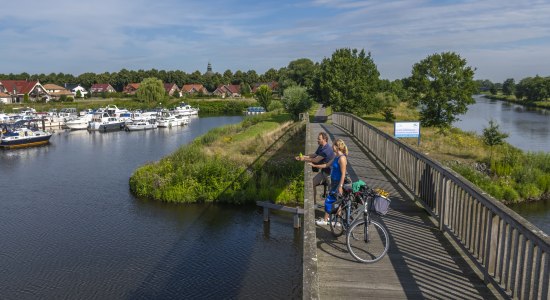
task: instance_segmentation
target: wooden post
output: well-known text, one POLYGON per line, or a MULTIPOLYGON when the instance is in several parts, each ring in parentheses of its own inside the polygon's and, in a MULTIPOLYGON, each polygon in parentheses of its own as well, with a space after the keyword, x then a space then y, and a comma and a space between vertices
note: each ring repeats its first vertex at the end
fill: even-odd
POLYGON ((297 212, 294 216, 294 228, 297 229, 301 227, 300 217, 298 213, 297 212))
POLYGON ((269 222, 269 208, 265 207, 263 207, 263 218, 264 222, 269 222))

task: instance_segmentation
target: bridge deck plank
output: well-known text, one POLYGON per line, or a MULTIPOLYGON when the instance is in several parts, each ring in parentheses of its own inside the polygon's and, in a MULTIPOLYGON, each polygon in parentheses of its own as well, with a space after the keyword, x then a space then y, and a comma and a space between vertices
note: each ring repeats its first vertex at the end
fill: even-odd
MULTIPOLYGON (((371 156, 346 133, 337 126, 319 123, 310 123, 310 135, 307 139, 308 149, 315 149, 318 132, 324 131, 328 133, 332 142, 336 139, 343 139, 349 149, 349 173, 353 181, 360 179, 366 182, 369 186, 383 188, 391 193, 391 211, 381 219, 390 234, 390 249, 388 255, 375 264, 362 264, 355 262, 347 251, 344 237, 336 238, 332 236, 328 226, 316 226, 317 260, 319 287, 319 295, 321 299, 419 299, 423 298, 434 299, 492 299, 496 297, 466 261, 465 255, 455 248, 433 222, 429 215, 406 194, 395 182, 376 165, 371 156)), ((315 217, 322 217, 323 211, 318 209, 315 217)), ((304 222, 315 222, 305 218, 304 222)), ((319 187, 318 195, 322 194, 319 187)), ((320 197, 317 202, 322 203, 320 197)))

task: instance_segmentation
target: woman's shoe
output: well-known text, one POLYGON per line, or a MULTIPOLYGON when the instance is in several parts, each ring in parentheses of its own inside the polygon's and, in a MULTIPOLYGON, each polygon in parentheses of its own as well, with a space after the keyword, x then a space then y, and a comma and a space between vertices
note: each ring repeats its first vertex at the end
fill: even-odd
POLYGON ((323 219, 320 219, 316 220, 316 225, 321 226, 326 226, 328 225, 328 221, 323 219))

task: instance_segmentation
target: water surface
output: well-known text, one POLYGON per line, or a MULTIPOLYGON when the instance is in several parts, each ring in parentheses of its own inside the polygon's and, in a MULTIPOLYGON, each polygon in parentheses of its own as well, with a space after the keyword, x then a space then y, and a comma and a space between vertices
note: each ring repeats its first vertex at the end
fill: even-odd
POLYGON ((173 205, 135 199, 128 191, 128 180, 133 171, 142 164, 159 159, 214 127, 239 122, 243 117, 212 117, 191 119, 190 126, 139 132, 90 133, 86 131, 58 132, 52 137, 50 145, 36 148, 0 151, 0 299, 46 298, 51 299, 171 299, 292 298, 301 297, 302 273, 301 269, 302 233, 293 229, 291 215, 281 214, 273 217, 271 223, 265 226, 258 208, 209 205, 173 205))

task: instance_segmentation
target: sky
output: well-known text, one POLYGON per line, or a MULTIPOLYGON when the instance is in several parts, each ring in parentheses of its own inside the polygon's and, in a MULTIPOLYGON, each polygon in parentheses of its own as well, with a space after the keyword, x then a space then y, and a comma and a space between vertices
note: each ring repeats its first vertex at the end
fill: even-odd
POLYGON ((214 72, 255 70, 259 75, 271 68, 278 69, 297 59, 306 58, 319 63, 340 48, 357 48, 370 52, 382 78, 392 80, 410 76, 413 65, 431 54, 452 51, 467 60, 467 65, 476 68, 475 78, 501 82, 509 78, 519 79, 537 75, 550 77, 550 1, 512 0, 446 0, 438 1, 404 0, 399 1, 297 0, 260 1, 238 0, 102 0, 86 1, 64 0, 29 0, 2 2, 0 16, 0 74, 19 73, 26 72, 30 74, 68 73, 77 76, 86 72, 117 72, 124 68, 130 70, 181 70, 188 73, 198 70, 204 73, 209 61, 214 72))

